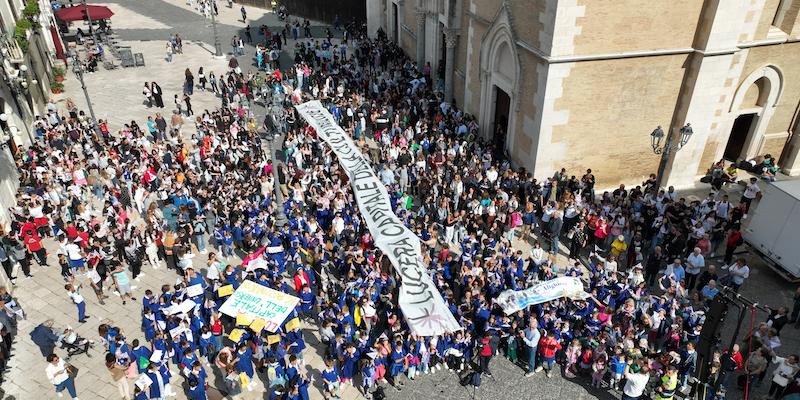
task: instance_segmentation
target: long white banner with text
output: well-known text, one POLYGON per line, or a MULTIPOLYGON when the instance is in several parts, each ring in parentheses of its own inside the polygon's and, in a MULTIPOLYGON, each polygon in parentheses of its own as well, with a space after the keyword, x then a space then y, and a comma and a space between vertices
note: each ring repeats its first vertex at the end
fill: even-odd
POLYGON ((401 278, 399 304, 412 331, 418 335, 429 336, 441 334, 447 331, 456 331, 461 329, 429 275, 426 267, 421 261, 420 241, 397 217, 392 209, 388 193, 359 149, 345 132, 335 122, 332 115, 316 100, 295 106, 297 110, 316 131, 320 138, 326 141, 338 157, 339 162, 348 175, 357 203, 376 244, 390 259, 401 278))

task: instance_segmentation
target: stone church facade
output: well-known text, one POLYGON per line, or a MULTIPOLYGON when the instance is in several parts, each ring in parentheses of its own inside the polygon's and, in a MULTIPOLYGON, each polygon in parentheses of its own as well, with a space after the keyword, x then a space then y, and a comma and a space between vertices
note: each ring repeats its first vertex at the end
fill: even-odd
POLYGON ((369 31, 374 32, 381 27, 422 65, 430 61, 433 72, 444 62, 445 98, 478 118, 483 137, 504 142, 515 164, 529 168, 540 180, 562 167, 578 177, 591 167, 601 188, 635 182, 658 169, 660 157, 653 153, 649 134, 658 126, 677 136, 680 128, 690 122, 694 133, 684 148, 674 155, 667 166, 664 183, 679 188, 692 185, 716 159, 742 160, 770 152, 787 175, 800 175, 800 139, 796 133, 800 110, 800 0, 688 0, 683 2, 618 0, 366 0, 369 31))

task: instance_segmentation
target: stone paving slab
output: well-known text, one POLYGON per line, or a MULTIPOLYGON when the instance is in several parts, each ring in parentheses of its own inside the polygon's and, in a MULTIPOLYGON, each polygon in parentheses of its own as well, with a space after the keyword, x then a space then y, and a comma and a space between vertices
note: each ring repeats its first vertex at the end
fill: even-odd
MULTIPOLYGON (((195 75, 200 66, 219 75, 227 68, 227 61, 213 59, 213 34, 209 21, 190 9, 185 1, 139 0, 126 3, 101 1, 116 13, 112 25, 134 52, 143 52, 147 66, 107 71, 101 67, 98 73, 84 76, 97 117, 109 119, 112 132, 134 119, 143 127, 147 116, 159 111, 168 119, 172 109, 171 95, 182 92, 183 71, 189 67, 195 75), (166 109, 146 109, 141 91, 144 81, 158 81, 164 90, 166 109), (174 56, 174 64, 165 63, 164 45, 169 34, 176 32, 184 38, 184 54, 174 56)), ((54 399, 53 388, 43 375, 46 364, 37 347, 30 340, 28 333, 47 318, 54 318, 58 327, 73 326, 80 335, 97 340, 97 324, 112 319, 125 330, 129 342, 136 338, 144 340, 140 330, 139 301, 125 305, 109 291, 105 306, 100 306, 88 287, 85 275, 75 281, 84 284, 87 313, 91 316, 86 324, 77 323, 76 309, 66 295, 58 269, 33 266, 34 279, 20 278, 14 294, 28 314, 28 320, 21 321, 2 389, 8 399, 54 399)), ((477 399, 504 399, 557 398, 562 399, 619 398, 619 394, 589 387, 587 380, 559 374, 549 379, 540 373, 530 378, 522 377, 523 370, 504 359, 496 356, 491 365, 498 381, 487 380, 474 394, 477 399)), ((389 399, 467 399, 472 395, 458 384, 458 378, 454 372, 443 370, 431 375, 421 375, 413 382, 407 381, 402 392, 386 389, 389 399)), ((752 268, 751 277, 742 288, 743 295, 770 305, 790 305, 795 286, 783 281, 753 256, 745 255, 752 268)), ((117 398, 116 389, 103 365, 100 344, 90 352, 92 358, 80 354, 71 361, 82 370, 76 382, 81 399, 117 398)), ((309 390, 313 400, 322 398, 320 383, 321 349, 313 346, 318 340, 315 327, 302 324, 308 344, 306 372, 317 378, 316 389, 309 390)), ((134 296, 141 300, 145 289, 157 289, 164 283, 173 283, 176 275, 162 265, 158 270, 145 264, 142 278, 135 285, 134 296)), ((228 52, 230 36, 243 34, 238 7, 231 10, 220 1, 219 32, 224 51, 228 52)), ((75 78, 69 73, 65 81, 65 94, 53 96, 62 110, 67 97, 71 97, 81 109, 86 109, 86 101, 75 78)), ((192 98, 195 113, 218 106, 221 101, 210 93, 196 90, 192 98)), ((271 27, 278 25, 276 15, 248 7, 248 19, 253 27, 266 23, 271 27)), ((782 336, 784 347, 781 354, 798 353, 798 330, 786 326, 782 336)), ((688 198, 705 198, 708 186, 702 185, 693 190, 679 193, 688 198)), ((44 242, 50 252, 49 263, 56 266, 55 254, 57 244, 49 240, 44 242)), ((356 388, 350 386, 340 394, 349 400, 361 397, 356 388)), ((244 393, 250 399, 268 397, 260 390, 244 393)), ((732 326, 729 318, 723 330, 723 340, 728 340, 732 326)), ((325 24, 316 23, 312 31, 321 37, 325 24)), ((526 252, 531 245, 515 240, 514 246, 526 252)), ((205 265, 206 255, 197 255, 195 265, 205 265)), ((728 398, 741 399, 743 394, 733 389, 728 398)), ((756 390, 758 396, 766 393, 768 385, 756 390)), ((244 71, 248 68, 244 57, 239 59, 244 71)), ((190 127, 184 131, 187 138, 195 131, 190 127)), ((737 201, 742 192, 735 192, 730 198, 737 201)), ((251 59, 254 49, 248 45, 246 51, 251 59)), ((563 253, 559 258, 559 265, 566 265, 563 253)), ((755 321, 764 320, 764 315, 759 312, 755 321)), ((181 384, 183 378, 175 377, 173 383, 181 384)), ((221 377, 216 376, 214 382, 221 386, 221 377)), ((293 47, 294 41, 289 38, 288 48, 293 47)), ((292 63, 284 53, 283 62, 292 63)), ((63 350, 55 350, 60 356, 66 355, 63 350)), ((182 392, 176 399, 187 399, 182 392)))

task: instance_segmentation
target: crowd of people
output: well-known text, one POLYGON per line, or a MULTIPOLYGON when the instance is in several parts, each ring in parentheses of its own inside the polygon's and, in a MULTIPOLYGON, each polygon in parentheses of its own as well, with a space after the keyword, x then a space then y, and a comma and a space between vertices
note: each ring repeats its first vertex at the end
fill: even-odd
MULTIPOLYGON (((112 134, 103 120, 93 121, 82 112, 41 119, 37 127, 41 140, 17 151, 21 187, 11 211, 10 231, 0 233, 0 260, 9 276, 16 277, 15 264, 31 279, 33 262, 44 268, 58 264, 81 323, 86 317, 84 292, 91 290, 102 305, 112 289, 132 315, 141 311, 141 332, 125 332, 110 321, 97 327, 107 367, 123 399, 163 399, 174 394, 180 380, 192 400, 206 399, 218 375, 225 383, 218 389, 235 398, 250 390, 266 390, 270 399, 308 399, 308 391, 320 384, 326 399, 353 384, 367 397, 388 387, 398 390, 421 374, 474 369, 491 376, 491 357, 501 355, 520 365, 527 375, 560 372, 590 377, 592 386, 621 391, 625 400, 648 394, 665 400, 684 390, 704 398, 722 397, 737 373, 749 390, 764 379, 769 364, 776 366, 769 395, 778 400, 799 370, 796 355, 780 355, 780 331, 790 320, 786 307, 776 310, 734 349, 718 348, 707 381, 694 380, 699 368, 695 346, 710 303, 723 286, 737 292, 750 275, 746 259, 733 257, 741 241, 740 223, 760 189, 751 181, 740 202, 714 189, 704 201, 688 202, 672 189, 659 190, 653 176, 635 188, 596 193, 593 171, 572 175, 563 169, 541 182, 526 167, 513 168, 504 147, 479 138, 476 118, 446 103, 427 73, 379 30, 376 40, 356 35, 348 50, 325 51, 310 42, 298 45, 293 70, 269 69, 264 76, 233 67, 219 78, 220 107, 200 113, 191 132, 179 116, 168 123, 159 115, 141 127, 134 121, 112 134), (374 242, 357 206, 347 174, 328 145, 305 123, 292 106, 313 99, 321 100, 362 151, 387 189, 395 213, 422 242, 424 266, 462 328, 427 338, 410 329, 397 302, 402 278, 374 242), (277 332, 256 331, 217 311, 228 297, 218 291, 229 284, 236 288, 246 279, 301 299, 286 321, 298 318, 319 333, 281 327, 277 332), (581 279, 588 295, 580 300, 555 299, 506 315, 494 300, 504 290, 521 290, 564 275, 581 279), (260 126, 241 105, 253 103, 266 85, 269 100, 277 93, 282 114, 260 126), (133 293, 131 284, 147 272, 145 266, 174 270, 179 281, 133 293), (318 339, 323 345, 325 363, 318 378, 305 371, 304 355, 318 339), (266 152, 259 130, 284 139, 266 152), (42 243, 48 237, 58 243, 52 258, 42 243), (717 270, 713 258, 725 242, 725 254, 717 270), (289 218, 285 226, 275 224, 279 212, 289 218), (720 371, 726 357, 734 361, 729 371, 720 371), (273 193, 279 189, 285 202, 278 204, 273 193), (238 338, 227 337, 235 329, 246 331, 238 338), (513 246, 532 245, 527 255, 513 246), (194 300, 195 306, 184 310, 185 300, 194 300), (128 377, 138 378, 131 393, 128 377)), ((77 398, 69 366, 52 348, 70 332, 51 332, 52 321, 36 329, 51 384, 77 398)), ((177 34, 168 46, 180 49, 177 34)), ((4 330, 14 322, 3 318, 4 330)), ((191 94, 193 79, 184 86, 191 94)))

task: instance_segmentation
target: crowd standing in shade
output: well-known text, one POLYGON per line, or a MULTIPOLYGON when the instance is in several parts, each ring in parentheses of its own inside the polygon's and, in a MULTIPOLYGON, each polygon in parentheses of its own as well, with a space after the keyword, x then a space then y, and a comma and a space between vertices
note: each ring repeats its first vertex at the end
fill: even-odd
MULTIPOLYGON (((776 365, 769 396, 779 398, 798 370, 796 355, 780 355, 779 331, 790 321, 786 308, 779 308, 735 349, 718 349, 709 381, 690 384, 698 370, 695 346, 709 303, 724 284, 737 292, 750 276, 746 261, 733 255, 741 241, 740 223, 759 187, 752 181, 740 202, 713 191, 702 201, 688 202, 673 190, 655 188, 655 175, 635 187, 596 193, 595 174, 560 171, 540 182, 524 167, 512 168, 506 149, 479 138, 476 118, 443 101, 427 69, 414 63, 380 30, 375 40, 360 34, 335 46, 328 40, 303 40, 294 48, 294 68, 285 72, 263 63, 257 73, 243 71, 236 62, 223 74, 209 78, 222 103, 213 110, 199 110, 191 125, 176 113, 168 123, 159 113, 142 126, 133 121, 112 134, 104 120, 93 121, 82 112, 38 120, 39 141, 17 151, 22 187, 11 209, 11 230, 0 235, 7 273, 18 262, 27 278, 33 278, 32 263, 44 268, 56 263, 47 251, 59 254, 65 285, 83 321, 85 311, 77 283, 103 302, 113 290, 131 313, 141 312, 141 332, 124 332, 109 321, 97 327, 106 354, 106 365, 123 398, 165 399, 185 380, 192 399, 204 399, 215 374, 224 377, 225 387, 216 388, 236 398, 246 391, 266 390, 270 399, 308 399, 308 390, 321 390, 328 399, 348 385, 356 385, 366 396, 386 385, 398 391, 417 375, 475 368, 490 376, 491 357, 501 355, 519 364, 527 375, 560 372, 585 376, 595 386, 621 391, 624 399, 636 399, 646 393, 663 400, 680 391, 717 396, 708 390, 720 380, 723 356, 735 361, 722 386, 728 388, 735 373, 757 386, 766 376, 767 365, 776 365), (421 240, 423 264, 463 329, 426 338, 411 331, 397 303, 401 278, 384 253, 377 249, 360 213, 347 176, 331 150, 294 110, 293 105, 319 99, 360 148, 389 192, 396 214, 421 240), (256 331, 217 311, 226 298, 217 289, 229 285, 237 289, 244 279, 296 296, 301 301, 290 316, 318 328, 326 358, 318 384, 303 368, 309 333, 283 327, 276 332, 256 331), (503 290, 520 290, 563 275, 580 278, 590 296, 582 300, 556 299, 505 315, 494 300, 503 290), (278 124, 257 122, 249 113, 262 89, 281 98, 278 124), (174 270, 179 280, 146 290, 139 300, 130 285, 152 268, 174 270), (264 151, 259 129, 284 140, 276 144, 286 163, 264 151), (275 226, 276 206, 288 216, 288 225, 275 226), (128 377, 143 376, 146 383, 129 391, 128 377), (170 312, 189 298, 197 304, 192 310, 170 312), (45 250, 41 241, 51 236, 61 248, 45 250), (246 332, 235 342, 227 336, 235 328, 246 332), (522 241, 533 245, 527 254, 514 248, 522 241), (276 205, 273 191, 281 190, 285 203, 276 205), (186 288, 197 285, 204 291, 190 296, 186 288), (209 255, 204 266, 195 261, 197 254, 209 255), (725 246, 724 262, 712 259, 725 246), (569 264, 555 257, 561 250, 569 264), (257 387, 256 374, 267 388, 257 387)), ((75 396, 75 388, 63 360, 51 353, 58 336, 46 331, 51 325, 37 328, 51 383, 75 396)), ((168 47, 180 53, 177 34, 168 47)), ((194 88, 187 69, 186 94, 194 88)))

